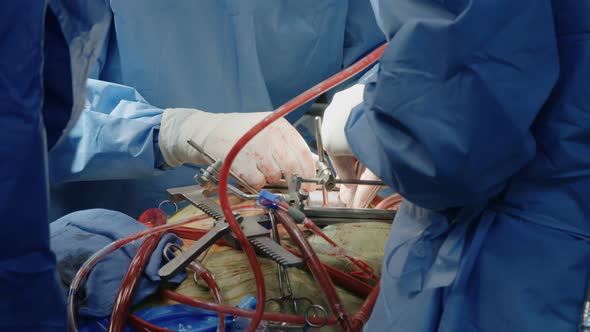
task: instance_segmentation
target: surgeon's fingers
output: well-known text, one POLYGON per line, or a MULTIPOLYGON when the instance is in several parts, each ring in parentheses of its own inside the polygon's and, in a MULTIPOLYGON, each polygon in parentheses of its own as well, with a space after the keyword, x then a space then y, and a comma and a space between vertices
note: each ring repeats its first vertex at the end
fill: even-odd
MULTIPOLYGON (((313 191, 309 192, 309 196, 307 200, 308 207, 324 207, 324 199, 322 191, 313 191)), ((341 200, 338 192, 334 191, 330 191, 328 194, 328 203, 329 207, 336 208, 345 208, 347 204, 341 200)))
POLYGON ((280 139, 281 143, 273 144, 273 156, 276 162, 279 166, 286 180, 289 181, 293 174, 297 174, 302 175, 299 171, 299 166, 295 156, 294 156, 289 148, 285 146, 287 144, 280 139))
MULTIPOLYGON (((275 160, 273 156, 273 149, 271 144, 267 144, 267 140, 271 139, 272 141, 273 137, 264 135, 265 136, 260 136, 254 139, 251 143, 255 143, 253 152, 257 168, 265 177, 267 183, 275 183, 280 181, 282 174, 280 166, 275 160)), ((271 133, 267 129, 262 133, 271 133)))
POLYGON ((350 206, 352 203, 353 198, 356 190, 356 186, 340 185, 339 190, 339 198, 345 205, 346 206, 350 206))
POLYGON ((255 151, 247 148, 241 151, 236 157, 232 165, 232 171, 239 177, 253 187, 258 190, 262 188, 266 183, 266 178, 264 174, 258 169, 256 160, 255 151))
MULTIPOLYGON (((310 178, 315 176, 316 165, 313 156, 309 147, 303 138, 294 127, 289 124, 285 119, 284 122, 279 124, 275 129, 280 132, 284 142, 285 147, 276 147, 281 150, 287 150, 291 156, 290 160, 294 160, 294 162, 291 166, 291 174, 298 174, 306 178, 310 178)), ((305 191, 312 191, 316 188, 314 183, 304 183, 301 188, 305 191)))
POLYGON ((290 126, 287 122, 286 126, 280 119, 277 123, 270 128, 274 139, 272 140, 273 156, 278 165, 279 165, 284 176, 287 181, 290 179, 293 174, 297 174, 303 176, 303 171, 298 161, 296 156, 290 146, 289 140, 285 139, 283 132, 290 126))
POLYGON ((272 156, 272 153, 261 157, 257 162, 257 167, 260 172, 264 175, 267 183, 275 183, 280 182, 282 175, 281 169, 272 156))
MULTIPOLYGON (((358 185, 356 191, 352 205, 353 208, 364 208, 368 207, 380 190, 383 189, 383 186, 367 185, 358 185)), ((378 177, 367 168, 363 173, 360 178, 361 180, 380 181, 378 177)))
POLYGON ((345 179, 357 179, 358 177, 356 170, 357 161, 355 157, 351 156, 330 156, 330 160, 337 174, 338 178, 345 179))
MULTIPOLYGON (((338 178, 343 179, 356 179, 360 178, 361 172, 365 168, 352 156, 334 156, 330 155, 330 159, 333 166, 336 172, 338 178)), ((356 185, 340 185, 340 198, 348 207, 352 207, 354 202, 353 200, 356 195, 357 187, 356 185)))

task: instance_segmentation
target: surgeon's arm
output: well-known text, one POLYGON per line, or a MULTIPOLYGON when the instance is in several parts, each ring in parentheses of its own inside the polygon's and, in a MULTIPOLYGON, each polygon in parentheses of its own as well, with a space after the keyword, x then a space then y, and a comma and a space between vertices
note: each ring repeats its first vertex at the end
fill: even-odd
POLYGON ((394 0, 387 1, 373 0, 373 4, 379 24, 390 42, 381 59, 378 75, 366 86, 363 107, 354 111, 347 122, 347 139, 354 154, 375 173, 409 200, 425 208, 442 209, 484 202, 502 191, 508 179, 526 164, 534 156, 536 147, 530 127, 549 95, 558 75, 558 58, 550 0, 447 1, 442 5, 440 1, 394 0))
MULTIPOLYGON (((148 176, 159 172, 163 168, 179 166, 186 163, 203 164, 207 161, 187 143, 190 138, 216 159, 223 159, 234 144, 246 131, 267 116, 268 112, 250 113, 211 113, 194 109, 160 109, 148 104, 135 89, 112 83, 88 79, 88 96, 85 108, 76 124, 61 143, 52 150, 50 157, 51 182, 128 179, 148 176)), ((311 152, 300 134, 285 119, 279 119, 259 134, 239 153, 231 169, 254 188, 261 188, 266 182, 279 182, 281 175, 300 174, 307 177, 315 175, 314 161, 311 152)), ((311 190, 312 185, 306 185, 304 189, 311 190)))
POLYGON ((89 79, 86 104, 76 124, 60 144, 51 151, 49 159, 51 182, 56 183, 69 181, 123 179, 135 178, 152 175, 158 172, 157 164, 163 164, 157 143, 157 130, 161 122, 163 110, 148 104, 134 88, 97 80, 89 79))

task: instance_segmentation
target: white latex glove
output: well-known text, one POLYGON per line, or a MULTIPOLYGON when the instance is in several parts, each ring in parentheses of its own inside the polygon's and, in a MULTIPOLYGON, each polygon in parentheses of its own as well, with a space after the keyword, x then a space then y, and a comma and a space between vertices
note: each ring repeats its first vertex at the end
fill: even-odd
POLYGON ((345 136, 345 125, 353 108, 361 104, 363 100, 364 85, 357 84, 349 88, 335 94, 332 101, 325 111, 323 116, 321 132, 324 149, 331 157, 346 156, 353 156, 345 136))
MULTIPOLYGON (((205 164, 205 158, 187 143, 187 139, 192 139, 208 153, 217 159, 223 159, 238 139, 257 123, 270 114, 270 112, 250 113, 210 113, 198 110, 177 108, 164 111, 159 133, 159 143, 162 154, 167 164, 171 166, 176 166, 186 163, 205 164)), ((304 177, 315 177, 315 164, 310 150, 303 138, 289 122, 284 119, 279 119, 257 135, 242 149, 232 164, 232 170, 254 188, 259 189, 267 183, 274 183, 279 181, 283 174, 288 180, 292 174, 298 174, 304 177)), ((311 190, 313 185, 306 185, 302 189, 311 190)))
MULTIPOLYGON (((377 195, 380 190, 384 188, 383 186, 365 185, 340 185, 340 200, 344 202, 347 207, 358 208, 364 208, 369 207, 370 204, 377 195)), ((360 176, 361 181, 362 180, 380 181, 380 179, 366 167, 360 176)))
MULTIPOLYGON (((337 173, 339 178, 348 179, 379 180, 371 171, 360 165, 353 155, 347 142, 344 129, 349 116, 353 108, 359 105, 363 102, 364 84, 357 84, 336 94, 332 101, 325 111, 322 123, 322 138, 325 150, 328 154, 337 173)), ((372 186, 340 185, 340 200, 346 203, 347 207, 351 207, 355 208, 367 206, 381 188, 378 186, 372 186)))
MULTIPOLYGON (((310 192, 307 201, 307 206, 311 208, 316 207, 323 207, 323 194, 321 190, 315 191, 310 192)), ((334 208, 343 208, 347 206, 339 197, 339 192, 334 191, 330 191, 328 194, 328 203, 329 207, 334 208)))

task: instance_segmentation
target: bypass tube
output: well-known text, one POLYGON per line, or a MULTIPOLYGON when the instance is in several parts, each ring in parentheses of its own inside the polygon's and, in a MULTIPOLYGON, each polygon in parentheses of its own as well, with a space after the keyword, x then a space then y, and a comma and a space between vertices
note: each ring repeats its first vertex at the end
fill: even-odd
MULTIPOLYGON (((192 298, 182 295, 170 290, 164 289, 160 291, 163 296, 174 301, 201 309, 221 313, 228 315, 250 318, 255 317, 255 311, 253 310, 237 308, 232 306, 216 304, 201 300, 192 298)), ((263 312, 262 320, 268 321, 302 325, 306 323, 304 316, 269 312, 263 312)), ((328 318, 327 323, 323 317, 310 317, 309 319, 311 323, 320 325, 321 324, 326 323, 326 325, 334 325, 338 322, 333 318, 328 318)))
MULTIPOLYGON (((203 279, 211 291, 213 296, 215 300, 218 304, 223 304, 222 299, 221 290, 214 277, 209 270, 204 267, 201 263, 195 260, 189 266, 191 271, 195 277, 194 281, 197 282, 197 278, 203 279)), ((222 313, 218 313, 218 317, 219 321, 217 328, 217 332, 225 332, 225 317, 222 313)))
POLYGON ((340 324, 344 331, 351 331, 352 326, 344 306, 337 293, 334 285, 328 274, 324 268, 319 258, 295 222, 288 213, 278 208, 275 212, 277 217, 291 238, 295 242, 303 256, 305 262, 309 268, 313 276, 331 307, 332 312, 335 314, 340 324))
MULTIPOLYGON (((116 297, 113 307, 108 332, 123 332, 130 312, 131 304, 132 299, 143 272, 156 247, 164 234, 165 233, 157 233, 150 236, 142 243, 133 259, 123 280, 116 297)), ((139 220, 145 219, 145 215, 150 215, 151 219, 148 223, 154 226, 160 226, 166 224, 167 218, 163 211, 158 209, 150 209, 141 215, 139 220)))
MULTIPOLYGON (((369 284, 354 277, 349 274, 342 271, 323 262, 322 264, 324 268, 335 283, 343 287, 357 295, 361 296, 366 297, 370 294, 374 287, 369 284)), ((288 249, 291 253, 299 257, 303 256, 297 251, 288 249)))
POLYGON ((253 332, 261 321, 266 301, 265 287, 263 275, 254 250, 244 235, 237 220, 233 215, 230 205, 228 193, 228 180, 232 164, 239 153, 243 148, 252 138, 279 118, 283 117, 306 103, 318 97, 323 93, 347 80, 373 64, 379 59, 388 43, 385 43, 358 61, 354 64, 304 92, 280 107, 253 127, 236 142, 224 159, 223 165, 220 171, 218 186, 220 204, 224 215, 231 229, 236 236, 248 259, 255 278, 257 291, 257 298, 256 313, 248 327, 248 331, 253 332))
POLYGON ((354 315, 352 324, 352 331, 361 331, 364 326, 368 320, 372 312, 378 296, 380 291, 380 284, 378 283, 373 289, 361 307, 359 311, 354 315))
MULTIPOLYGON (((199 278, 203 279, 211 290, 215 299, 218 304, 222 304, 222 300, 221 291, 212 274, 204 267, 195 261, 191 263, 192 272, 196 273, 199 278)), ((160 327, 152 323, 146 321, 134 315, 129 315, 128 319, 131 326, 137 331, 154 332, 173 332, 165 328, 160 327)), ((225 331, 225 316, 222 312, 218 313, 219 323, 217 327, 217 332, 221 332, 225 331)), ((149 239, 144 242, 147 243, 149 239)))
MULTIPOLYGON (((68 329, 72 332, 78 332, 75 304, 75 297, 80 286, 92 269, 102 258, 116 250, 134 241, 142 239, 152 234, 160 233, 195 222, 207 219, 210 217, 204 215, 195 217, 189 218, 181 222, 173 224, 168 224, 148 229, 113 242, 98 251, 87 260, 78 271, 70 286, 67 298, 68 329)), ((247 208, 252 204, 239 204, 233 207, 236 210, 247 208)))
MULTIPOLYGON (((363 279, 370 279, 376 281, 379 279, 374 275, 373 267, 364 260, 357 258, 345 253, 340 253, 340 256, 344 257, 352 264, 350 274, 363 279), (356 267, 357 271, 353 271, 356 267)), ((315 235, 319 236, 327 242, 336 250, 341 250, 340 246, 322 232, 320 228, 309 218, 305 218, 303 222, 304 226, 312 231, 315 235)))

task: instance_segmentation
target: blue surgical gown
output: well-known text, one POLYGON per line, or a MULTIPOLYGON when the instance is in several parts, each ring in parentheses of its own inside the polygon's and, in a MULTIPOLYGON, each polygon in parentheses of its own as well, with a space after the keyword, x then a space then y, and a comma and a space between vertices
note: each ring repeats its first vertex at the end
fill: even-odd
POLYGON ((68 131, 75 122, 84 102, 86 76, 98 56, 108 30, 111 14, 103 1, 70 1, 51 0, 47 1, 0 1, 0 222, 2 226, 0 233, 0 331, 49 332, 67 331, 65 305, 55 273, 55 257, 49 247, 47 165, 47 150, 58 142, 64 131, 68 131))
POLYGON ((389 43, 381 58, 379 70, 366 86, 364 102, 348 120, 346 132, 352 150, 359 159, 407 199, 395 219, 385 254, 381 280, 381 293, 365 331, 576 331, 581 313, 590 265, 590 1, 566 0, 500 0, 488 1, 466 0, 372 0, 377 20, 389 43))
MULTIPOLYGON (((164 171, 159 170, 163 164, 157 144, 157 132, 163 109, 175 107, 197 108, 211 112, 241 112, 270 111, 317 83, 349 65, 385 40, 377 25, 370 4, 364 0, 302 0, 298 1, 214 0, 197 1, 191 0, 160 1, 154 0, 127 0, 109 2, 114 16, 109 39, 88 86, 88 99, 80 121, 63 142, 50 152, 50 171, 52 187, 52 219, 75 210, 98 207, 117 210, 136 217, 145 209, 157 206, 165 197, 165 188, 194 184, 195 168, 185 167, 164 171)), ((304 112, 303 107, 293 115, 292 121, 304 112)))

